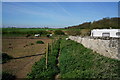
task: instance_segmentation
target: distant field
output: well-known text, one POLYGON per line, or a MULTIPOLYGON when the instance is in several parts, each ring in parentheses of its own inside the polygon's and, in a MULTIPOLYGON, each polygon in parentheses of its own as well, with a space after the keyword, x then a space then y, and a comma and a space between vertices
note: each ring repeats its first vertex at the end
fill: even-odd
MULTIPOLYGON (((57 30, 65 30, 63 31, 70 30, 81 30, 79 29, 68 29, 60 28, 62 29, 56 28, 49 28, 47 29, 43 28, 45 29, 39 28, 2 28, 3 33, 5 30, 5 32, 16 31, 16 32, 19 31, 27 32, 28 31, 44 31, 57 30)), ((1 31, 1 27, 0 29, 1 31)))
POLYGON ((66 30, 64 29, 48 29, 34 28, 2 28, 2 35, 5 36, 17 36, 15 35, 20 36, 26 34, 38 34, 38 33, 42 35, 46 35, 51 33, 55 31, 56 30, 66 30))
POLYGON ((2 28, 2 31, 34 31, 47 30, 66 30, 64 29, 59 29, 55 28, 57 29, 51 28, 46 29, 44 28, 45 29, 39 28, 2 28))
MULTIPOLYGON (((60 30, 58 31, 62 31, 66 34, 65 35, 80 36, 90 36, 92 28, 91 30, 91 28, 85 29, 75 28, 71 28, 67 29, 63 28, 59 29, 61 28, 49 28, 47 29, 43 28, 45 29, 39 28, 2 28, 2 35, 4 36, 8 36, 6 37, 11 36, 23 36, 24 35, 25 37, 26 34, 30 34, 34 36, 34 34, 41 34, 41 36, 46 36, 48 34, 53 33, 53 35, 55 31, 60 30)), ((1 31, 1 27, 0 29, 1 31)))
POLYGON ((12 36, 16 37, 17 36, 25 36, 27 34, 31 34, 32 35, 37 34, 41 34, 41 36, 46 36, 48 34, 53 33, 53 35, 55 31, 60 30, 58 31, 63 31, 65 34, 70 35, 79 35, 88 34, 88 31, 90 30, 85 29, 87 30, 82 29, 84 30, 80 29, 73 29, 75 28, 69 29, 63 29, 65 28, 59 29, 60 28, 52 29, 53 28, 49 29, 35 28, 2 28, 2 35, 7 37, 12 36))

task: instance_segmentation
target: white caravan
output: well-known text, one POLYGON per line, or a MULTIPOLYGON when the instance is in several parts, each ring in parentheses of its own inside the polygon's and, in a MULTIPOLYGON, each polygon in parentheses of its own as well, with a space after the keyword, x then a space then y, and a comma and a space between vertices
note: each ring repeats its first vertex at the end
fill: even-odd
POLYGON ((110 38, 120 38, 120 29, 95 29, 91 30, 91 37, 98 38, 96 37, 101 38, 107 37, 110 38))

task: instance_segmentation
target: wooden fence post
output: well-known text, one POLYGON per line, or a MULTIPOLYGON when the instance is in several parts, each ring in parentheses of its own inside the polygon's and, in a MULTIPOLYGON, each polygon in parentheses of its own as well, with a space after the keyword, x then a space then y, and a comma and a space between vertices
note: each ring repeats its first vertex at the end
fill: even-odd
POLYGON ((49 43, 47 43, 46 52, 46 68, 47 70, 48 58, 48 51, 49 43))
POLYGON ((51 48, 51 55, 52 53, 52 49, 53 45, 53 41, 52 39, 51 48))

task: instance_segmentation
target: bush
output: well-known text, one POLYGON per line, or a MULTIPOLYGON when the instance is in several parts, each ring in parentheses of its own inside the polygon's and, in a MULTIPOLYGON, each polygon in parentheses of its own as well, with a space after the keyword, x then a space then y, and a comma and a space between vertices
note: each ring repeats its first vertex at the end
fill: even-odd
POLYGON ((56 35, 65 35, 65 33, 64 32, 60 30, 57 30, 53 33, 56 35))
POLYGON ((14 57, 12 57, 5 53, 2 53, 2 63, 5 63, 13 58, 14 57))
POLYGON ((34 43, 29 44, 32 45, 34 45, 34 43))
POLYGON ((42 41, 38 41, 35 43, 40 44, 44 44, 44 42, 42 41))
POLYGON ((15 75, 13 75, 7 72, 2 72, 2 80, 15 80, 16 76, 15 78, 15 75))
POLYGON ((81 36, 90 36, 91 30, 89 29, 83 29, 79 32, 81 32, 81 36))

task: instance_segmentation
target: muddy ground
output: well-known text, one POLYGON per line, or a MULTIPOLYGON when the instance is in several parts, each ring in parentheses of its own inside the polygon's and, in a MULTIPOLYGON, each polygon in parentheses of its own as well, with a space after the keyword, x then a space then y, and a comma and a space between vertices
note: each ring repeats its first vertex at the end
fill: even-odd
POLYGON ((18 78, 26 78, 27 74, 31 71, 32 66, 36 61, 40 60, 41 57, 44 56, 45 50, 47 43, 50 43, 52 40, 48 38, 44 37, 33 39, 25 38, 21 38, 17 37, 19 38, 3 38, 2 41, 2 52, 6 53, 11 56, 15 58, 9 61, 10 62, 5 63, 2 65, 3 71, 5 71, 9 72, 13 74, 18 78), (41 40, 46 44, 36 44, 36 41, 40 41, 41 40))

